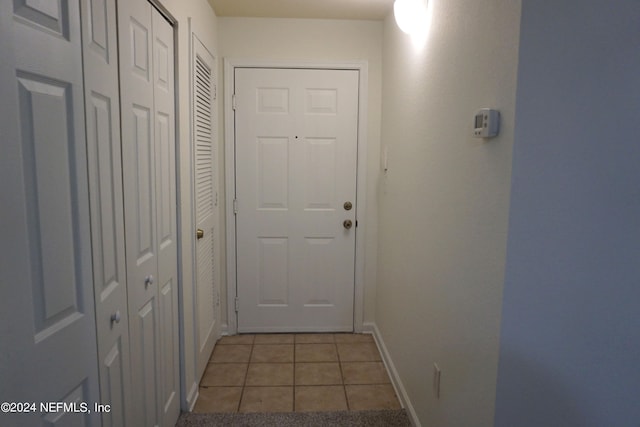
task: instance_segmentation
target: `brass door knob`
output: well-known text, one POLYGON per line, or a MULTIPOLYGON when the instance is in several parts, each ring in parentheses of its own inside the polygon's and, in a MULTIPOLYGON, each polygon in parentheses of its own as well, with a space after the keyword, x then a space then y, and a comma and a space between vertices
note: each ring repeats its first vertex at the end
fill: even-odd
POLYGON ((343 225, 345 229, 349 229, 351 228, 353 224, 351 220, 345 220, 343 223, 343 225))
POLYGON ((204 237, 204 230, 198 228, 196 231, 196 235, 197 239, 200 239, 204 237))

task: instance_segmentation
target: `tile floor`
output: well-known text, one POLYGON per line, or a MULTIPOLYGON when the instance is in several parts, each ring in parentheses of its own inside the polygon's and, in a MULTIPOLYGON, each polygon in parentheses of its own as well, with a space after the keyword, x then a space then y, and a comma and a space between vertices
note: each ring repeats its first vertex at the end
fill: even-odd
POLYGON ((352 410, 401 409, 375 343, 371 335, 357 334, 259 334, 223 337, 217 343, 200 385, 199 398, 193 412, 286 412, 352 410))

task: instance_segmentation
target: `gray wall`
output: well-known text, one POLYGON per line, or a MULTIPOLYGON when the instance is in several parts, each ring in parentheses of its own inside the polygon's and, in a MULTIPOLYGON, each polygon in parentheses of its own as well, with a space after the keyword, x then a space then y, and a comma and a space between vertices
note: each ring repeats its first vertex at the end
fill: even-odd
POLYGON ((640 426, 640 211, 640 3, 636 0, 545 0, 523 0, 509 232, 503 308, 495 426, 520 426, 640 426))

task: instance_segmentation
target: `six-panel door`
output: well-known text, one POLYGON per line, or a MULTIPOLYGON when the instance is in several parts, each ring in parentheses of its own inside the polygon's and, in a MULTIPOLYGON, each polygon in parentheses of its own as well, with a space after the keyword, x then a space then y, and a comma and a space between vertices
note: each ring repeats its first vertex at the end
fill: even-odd
POLYGON ((356 229, 343 227, 346 220, 355 224, 358 96, 358 70, 277 69, 237 68, 235 72, 236 125, 237 269, 239 307, 237 328, 241 332, 309 331, 353 331, 354 266, 356 229), (345 202, 351 202, 354 209, 344 209, 345 202))
POLYGON ((32 402, 36 407, 10 413, 0 412, 0 425, 23 426, 100 425, 100 414, 65 411, 50 407, 41 408, 40 403, 57 402, 70 405, 99 402, 94 301, 92 282, 91 239, 87 177, 82 55, 79 1, 46 0, 36 1, 0 1, 0 197, 2 201, 0 225, 0 270, 2 274, 0 290, 0 349, 0 402, 32 402))
POLYGON ((173 33, 171 26, 147 0, 132 0, 118 2, 123 177, 131 358, 131 373, 133 404, 133 423, 142 427, 174 424, 179 412, 180 396, 179 391, 177 265, 175 158, 173 33))

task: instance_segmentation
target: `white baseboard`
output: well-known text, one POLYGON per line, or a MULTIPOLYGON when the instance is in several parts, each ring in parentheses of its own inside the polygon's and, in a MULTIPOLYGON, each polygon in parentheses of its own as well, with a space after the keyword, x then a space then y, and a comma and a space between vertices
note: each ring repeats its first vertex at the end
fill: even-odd
POLYGON ((229 325, 226 323, 222 323, 224 324, 221 324, 220 332, 221 336, 228 336, 229 334, 229 325))
POLYGON ((189 412, 192 412, 199 396, 199 390, 198 383, 194 381, 191 388, 188 393, 187 399, 186 399, 189 412))
POLYGON ((402 406, 406 409, 413 426, 417 427, 421 427, 421 424, 418 419, 415 411, 397 371, 388 351, 380 332, 375 323, 371 322, 367 322, 363 324, 363 332, 372 334, 383 359, 383 362, 391 378, 392 384, 394 388, 402 406))

